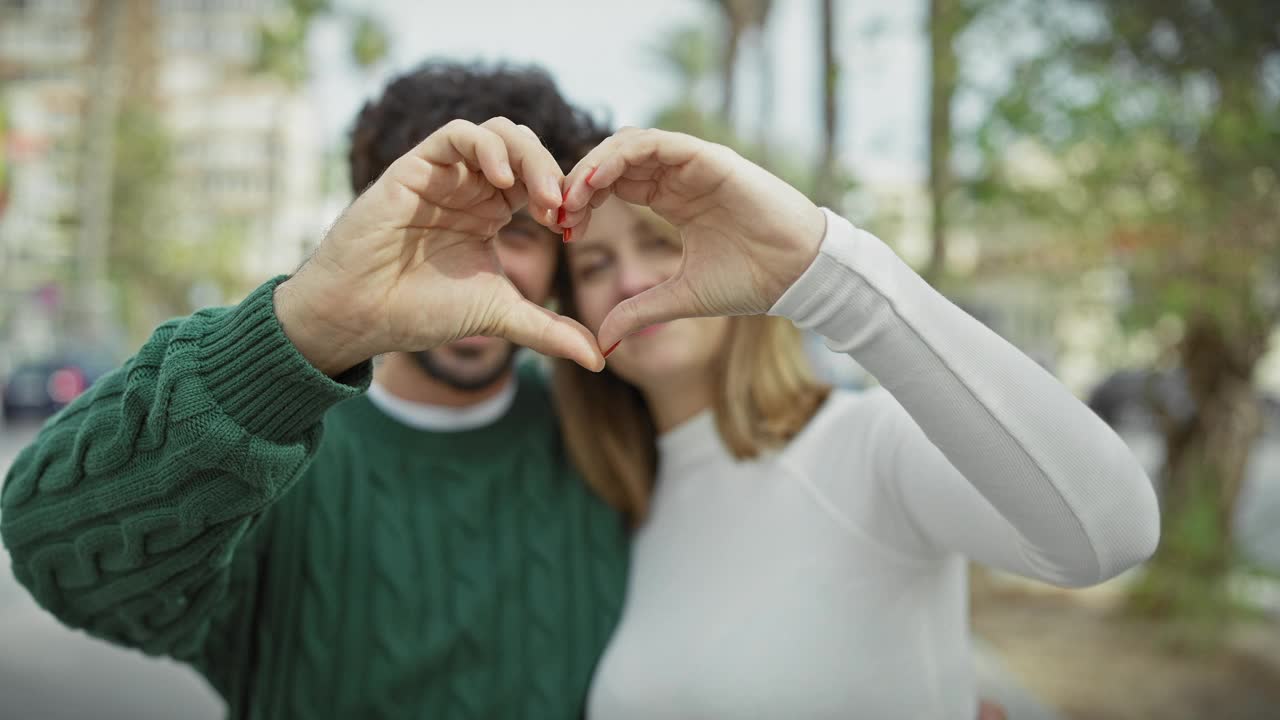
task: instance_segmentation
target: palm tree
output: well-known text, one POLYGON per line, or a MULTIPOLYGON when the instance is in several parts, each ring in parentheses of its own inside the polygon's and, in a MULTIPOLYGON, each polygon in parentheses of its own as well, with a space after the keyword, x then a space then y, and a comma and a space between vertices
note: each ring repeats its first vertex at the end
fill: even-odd
MULTIPOLYGON (((762 34, 773 5, 772 0, 715 0, 725 24, 725 30, 721 70, 722 103, 720 110, 720 120, 726 126, 730 126, 736 85, 736 70, 738 54, 743 36, 754 29, 762 34)), ((767 80, 770 75, 767 56, 761 41, 761 61, 762 79, 767 80)), ((767 103, 772 93, 770 87, 761 87, 765 99, 761 103, 767 103)))
POLYGON ((820 65, 823 94, 823 141, 814 182, 815 202, 829 206, 836 202, 835 175, 837 147, 838 95, 839 67, 835 51, 835 34, 836 22, 834 0, 819 0, 820 21, 822 38, 821 47, 822 59, 820 65))
MULTIPOLYGON (((335 11, 327 0, 290 0, 287 12, 278 14, 260 28, 259 49, 256 70, 279 78, 289 85, 296 87, 305 81, 308 71, 306 55, 307 39, 314 21, 335 11)), ((384 28, 372 14, 345 14, 344 20, 352 31, 351 60, 360 69, 367 70, 385 58, 389 51, 390 41, 384 28)))
POLYGON ((956 36, 968 20, 968 13, 959 0, 929 0, 928 31, 930 47, 929 179, 931 214, 931 258, 923 276, 934 282, 945 272, 946 255, 947 199, 953 183, 950 168, 952 142, 952 119, 951 108, 957 85, 958 71, 958 60, 954 46, 956 36))

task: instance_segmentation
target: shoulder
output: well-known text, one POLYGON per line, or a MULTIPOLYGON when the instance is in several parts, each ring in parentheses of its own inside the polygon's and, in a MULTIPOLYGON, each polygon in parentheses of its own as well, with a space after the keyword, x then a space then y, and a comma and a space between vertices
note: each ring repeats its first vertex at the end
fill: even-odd
POLYGON ((805 465, 813 465, 820 468, 847 467, 852 464, 869 461, 880 444, 897 430, 906 412, 892 395, 881 387, 859 391, 835 389, 804 429, 786 448, 785 454, 805 465))
POLYGON ((846 440, 851 430, 858 434, 872 430, 881 425, 894 422, 899 414, 905 412, 895 398, 885 389, 877 387, 865 390, 834 389, 797 438, 795 442, 824 442, 834 435, 846 440))

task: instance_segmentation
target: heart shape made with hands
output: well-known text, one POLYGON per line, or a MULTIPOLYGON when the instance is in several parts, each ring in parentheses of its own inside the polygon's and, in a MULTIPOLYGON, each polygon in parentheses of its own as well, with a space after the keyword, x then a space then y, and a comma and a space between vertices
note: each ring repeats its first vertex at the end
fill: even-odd
POLYGON ((287 335, 314 365, 333 374, 383 352, 427 350, 472 335, 498 336, 548 355, 567 358, 597 372, 605 366, 601 347, 613 348, 624 336, 655 323, 687 317, 765 313, 814 260, 824 231, 825 217, 803 194, 726 147, 678 133, 627 128, 606 139, 588 153, 567 176, 532 131, 501 117, 477 125, 460 119, 445 125, 397 160, 345 210, 309 262, 276 290, 276 312, 287 335), (595 336, 578 322, 526 300, 503 272, 492 240, 521 207, 537 222, 571 239, 587 232, 592 210, 614 195, 633 204, 646 205, 675 226, 683 237, 683 262, 674 277, 612 308, 595 336))
POLYGON ((651 208, 680 232, 684 247, 681 268, 668 280, 616 305, 603 321, 595 338, 606 357, 624 337, 651 325, 681 318, 765 314, 813 262, 825 233, 826 219, 821 210, 798 190, 727 147, 683 134, 651 129, 624 128, 592 149, 565 178, 563 200, 557 224, 564 229, 565 242, 585 236, 592 211, 614 195, 626 202, 651 208))

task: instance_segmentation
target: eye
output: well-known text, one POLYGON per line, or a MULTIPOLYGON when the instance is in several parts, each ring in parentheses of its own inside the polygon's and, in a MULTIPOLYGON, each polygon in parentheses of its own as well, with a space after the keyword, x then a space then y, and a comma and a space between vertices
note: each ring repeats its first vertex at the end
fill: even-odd
POLYGON ((574 270, 574 275, 581 280, 588 280, 606 270, 612 263, 612 259, 607 254, 601 253, 592 253, 591 255, 573 264, 574 270))
POLYGON ((669 250, 679 251, 682 249, 679 244, 667 237, 662 235, 653 234, 645 237, 641 244, 644 249, 668 251, 669 250))
POLYGON ((534 242, 538 237, 536 231, 526 225, 511 224, 499 230, 499 239, 505 243, 510 244, 526 244, 534 242))

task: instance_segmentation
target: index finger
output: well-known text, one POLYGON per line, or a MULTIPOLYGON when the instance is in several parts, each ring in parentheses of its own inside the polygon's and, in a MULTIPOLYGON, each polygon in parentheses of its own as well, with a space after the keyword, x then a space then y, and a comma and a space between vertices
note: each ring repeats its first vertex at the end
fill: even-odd
POLYGON ((558 163, 533 132, 525 126, 518 125, 504 117, 494 117, 481 125, 499 136, 504 142, 513 167, 529 192, 530 199, 545 208, 559 208, 562 198, 560 187, 563 175, 558 163))
MULTIPOLYGON (((461 119, 450 122, 429 136, 403 157, 410 157, 436 165, 452 165, 460 162, 479 169, 489 183, 502 190, 514 186, 515 178, 511 166, 506 145, 502 138, 490 130, 461 119)), ((426 191, 425 183, 430 174, 412 173, 402 173, 396 178, 420 194, 426 191)))
POLYGON ((563 205, 567 212, 575 212, 584 208, 598 191, 609 187, 622 178, 629 168, 651 168, 679 166, 687 162, 696 155, 701 141, 689 135, 654 129, 624 128, 591 151, 566 177, 567 194, 563 205))

